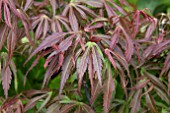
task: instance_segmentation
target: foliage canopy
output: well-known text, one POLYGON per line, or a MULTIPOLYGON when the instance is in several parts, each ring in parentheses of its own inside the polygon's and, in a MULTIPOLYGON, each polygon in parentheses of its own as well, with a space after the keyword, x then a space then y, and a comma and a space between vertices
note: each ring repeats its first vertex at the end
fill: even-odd
POLYGON ((110 0, 73 0, 69 1, 65 0, 24 0, 0 0, 0 47, 1 53, 0 58, 1 74, 0 79, 3 87, 4 93, 6 99, 0 97, 0 101, 3 101, 0 111, 5 112, 11 112, 20 113, 27 112, 62 113, 72 112, 79 113, 99 113, 103 111, 105 113, 124 113, 151 112, 155 113, 166 112, 170 111, 170 74, 169 70, 170 64, 170 55, 169 51, 170 47, 169 31, 170 19, 170 15, 166 14, 162 14, 158 15, 158 19, 149 14, 147 9, 139 10, 134 6, 123 0, 121 0, 117 3, 110 0), (35 86, 24 91, 19 89, 23 84, 28 87, 35 82, 26 78, 30 76, 35 76, 41 81, 44 74, 41 90, 35 86), (9 98, 8 93, 11 83, 14 83, 14 87, 16 94, 9 98), (24 64, 28 68, 22 72, 16 69, 24 64), (18 78, 20 72, 27 75, 18 78), (31 75, 33 68, 38 69, 31 75), (39 71, 40 68, 46 68, 42 71, 39 71), (37 67, 41 64, 45 67, 37 67), (21 83, 17 81, 22 81, 21 83))

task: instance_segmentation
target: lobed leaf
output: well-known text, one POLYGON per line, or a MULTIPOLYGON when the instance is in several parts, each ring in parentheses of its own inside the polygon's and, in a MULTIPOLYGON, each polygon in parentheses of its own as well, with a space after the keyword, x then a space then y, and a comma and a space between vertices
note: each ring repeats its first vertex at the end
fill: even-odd
POLYGON ((65 38, 63 37, 67 35, 70 33, 66 33, 62 32, 64 33, 54 33, 43 40, 41 44, 39 44, 39 45, 32 53, 27 60, 26 63, 36 54, 44 49, 45 49, 52 46, 53 45, 57 43, 63 38, 65 38))
POLYGON ((73 10, 73 7, 70 7, 69 16, 69 20, 71 27, 73 31, 78 32, 79 28, 77 27, 79 27, 77 19, 73 10))
POLYGON ((10 69, 8 65, 6 68, 5 66, 2 70, 2 83, 4 91, 5 96, 7 99, 8 95, 8 90, 9 90, 12 78, 12 74, 10 69))
POLYGON ((92 93, 91 91, 91 95, 90 104, 93 105, 96 98, 98 97, 102 90, 102 86, 100 84, 98 80, 95 80, 94 83, 94 89, 92 93))
POLYGON ((9 9, 6 3, 4 5, 4 16, 6 24, 11 28, 12 28, 11 19, 11 17, 9 9))
POLYGON ((133 42, 130 35, 127 33, 123 27, 121 27, 122 31, 124 34, 126 38, 127 42, 126 43, 126 47, 125 56, 127 61, 129 61, 131 58, 134 52, 134 47, 133 42))
POLYGON ((115 87, 114 82, 112 76, 111 66, 106 67, 108 68, 107 71, 107 78, 104 83, 103 87, 104 91, 103 102, 104 100, 103 104, 104 108, 104 113, 108 113, 109 108, 110 106, 110 102, 112 101, 110 101, 112 97, 113 92, 115 89, 115 87))
POLYGON ((95 47, 93 45, 92 50, 92 56, 93 62, 94 72, 96 72, 99 82, 99 83, 102 87, 102 72, 101 74, 102 68, 102 60, 100 55, 97 51, 95 47))
POLYGON ((114 49, 114 48, 118 42, 119 40, 120 33, 121 29, 118 27, 116 27, 114 31, 111 39, 110 48, 111 50, 114 49))
POLYGON ((83 55, 80 60, 80 64, 79 62, 77 69, 78 73, 78 78, 79 78, 78 82, 78 86, 79 92, 82 84, 82 82, 83 76, 86 70, 88 65, 89 57, 90 47, 88 47, 83 55))
POLYGON ((4 44, 6 39, 7 39, 8 31, 9 31, 7 26, 3 24, 1 25, 0 36, 0 50, 1 50, 4 44))
POLYGON ((140 88, 134 95, 134 96, 130 104, 131 109, 130 113, 137 113, 139 110, 141 106, 140 102, 141 100, 140 96, 141 92, 140 88))
MULTIPOLYGON (((105 49, 105 52, 108 56, 110 61, 114 67, 116 67, 117 66, 114 60, 112 59, 111 54, 113 54, 117 61, 118 60, 126 70, 129 74, 128 64, 124 57, 119 54, 119 53, 112 51, 108 49, 105 49)), ((117 68, 115 68, 115 69, 116 69, 117 68)))
POLYGON ((72 56, 70 55, 68 55, 64 61, 63 65, 62 66, 62 74, 61 78, 60 87, 59 94, 63 93, 62 92, 62 90, 66 82, 66 81, 68 78, 70 74, 71 68, 73 67, 72 56))
POLYGON ((161 71, 161 75, 160 73, 161 77, 162 75, 167 73, 169 69, 170 65, 169 61, 170 63, 170 52, 169 52, 164 63, 164 65, 161 71))
POLYGON ((144 70, 144 75, 149 78, 154 85, 159 87, 160 88, 164 91, 168 90, 167 89, 167 88, 157 77, 152 74, 145 71, 144 70))
POLYGON ((94 75, 94 71, 93 66, 92 57, 93 56, 89 55, 88 68, 88 75, 90 80, 91 88, 91 95, 93 91, 94 93, 94 79, 93 81, 94 75))

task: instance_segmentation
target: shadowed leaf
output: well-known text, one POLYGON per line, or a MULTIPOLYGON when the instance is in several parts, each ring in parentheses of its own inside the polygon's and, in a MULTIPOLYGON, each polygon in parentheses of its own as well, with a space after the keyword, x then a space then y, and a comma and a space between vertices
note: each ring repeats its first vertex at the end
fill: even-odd
POLYGON ((66 105, 61 108, 60 113, 67 113, 75 107, 77 105, 74 103, 70 103, 66 105))
POLYGON ((30 100, 29 101, 24 108, 24 112, 25 112, 34 107, 36 103, 36 102, 43 98, 47 96, 47 94, 42 94, 44 95, 37 96, 33 98, 30 100))
POLYGON ((95 113, 93 109, 89 106, 85 104, 82 105, 83 109, 87 112, 85 113, 95 113))
POLYGON ((122 30, 126 38, 127 42, 126 43, 126 47, 125 56, 127 61, 129 61, 130 60, 132 56, 134 51, 134 47, 133 42, 129 34, 125 31, 123 27, 121 27, 122 30))
POLYGON ((146 103, 149 109, 154 113, 158 113, 156 108, 155 101, 153 98, 150 94, 146 94, 146 103))
POLYGON ((100 55, 97 51, 94 45, 92 48, 92 56, 93 62, 94 72, 96 72, 99 82, 99 83, 102 87, 102 72, 101 74, 102 68, 102 60, 100 55))
POLYGON ((137 113, 139 110, 141 106, 140 102, 141 98, 140 99, 141 90, 139 89, 134 95, 130 104, 131 109, 130 113, 137 113))
POLYGON ((103 104, 104 108, 104 113, 108 113, 108 111, 110 107, 110 104, 111 100, 110 102, 112 95, 112 94, 115 88, 114 81, 113 82, 111 67, 110 66, 106 67, 108 68, 107 71, 107 78, 104 83, 103 87, 104 91, 104 95, 103 100, 104 100, 103 104))
POLYGON ((60 89, 59 94, 63 93, 62 92, 62 88, 63 90, 64 85, 70 74, 71 69, 73 65, 72 58, 72 56, 70 55, 68 56, 67 56, 65 60, 64 61, 64 62, 62 66, 62 73, 60 85, 60 89))
POLYGON ((101 85, 100 85, 98 80, 95 80, 94 83, 94 90, 91 94, 91 97, 90 102, 92 106, 95 100, 101 92, 102 90, 102 89, 101 85))

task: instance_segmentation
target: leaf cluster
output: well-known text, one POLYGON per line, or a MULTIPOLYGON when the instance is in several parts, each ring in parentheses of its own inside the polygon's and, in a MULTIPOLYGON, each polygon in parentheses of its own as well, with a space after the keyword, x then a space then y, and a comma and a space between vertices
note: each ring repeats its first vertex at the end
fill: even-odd
POLYGON ((170 103, 170 73, 169 69, 170 65, 170 55, 169 51, 170 47, 169 30, 170 16, 165 14, 159 15, 158 19, 145 12, 148 9, 138 10, 130 4, 124 0, 119 0, 119 4, 110 0, 44 0, 45 1, 29 0, 24 1, 18 0, 0 0, 0 18, 1 22, 0 29, 0 49, 1 51, 0 60, 1 81, 6 99, 0 110, 3 112, 17 112, 15 113, 27 112, 33 108, 36 112, 57 113, 57 112, 64 113, 70 112, 81 113, 90 113, 101 112, 99 108, 105 113, 113 112, 122 113, 126 113, 149 112, 158 113, 163 110, 168 112, 170 103), (31 66, 27 70, 26 75, 37 65, 40 59, 45 58, 44 68, 46 69, 41 90, 31 90, 20 93, 12 98, 8 98, 8 92, 12 79, 17 77, 16 73, 17 69, 12 59, 15 54, 15 52, 28 57, 24 64, 20 65, 26 65, 34 56, 36 57, 31 66), (60 77, 60 88, 55 90, 48 87, 49 81, 54 77, 60 77))

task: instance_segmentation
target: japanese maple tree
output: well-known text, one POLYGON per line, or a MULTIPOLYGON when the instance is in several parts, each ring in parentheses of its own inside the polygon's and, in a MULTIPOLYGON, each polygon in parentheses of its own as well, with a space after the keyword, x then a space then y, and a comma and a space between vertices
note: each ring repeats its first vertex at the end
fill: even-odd
POLYGON ((147 13, 149 9, 139 10, 124 0, 119 0, 119 3, 109 0, 73 0, 69 1, 65 0, 24 0, 0 0, 0 46, 1 54, 0 58, 1 72, 1 81, 6 99, 0 110, 6 112, 13 112, 18 113, 27 112, 28 110, 36 107, 36 103, 43 100, 43 102, 36 111, 50 113, 65 113, 69 112, 82 113, 93 113, 98 112, 97 107, 103 107, 103 113, 110 113, 117 112, 121 113, 130 112, 130 113, 145 112, 159 113, 161 106, 155 103, 158 99, 164 102, 165 106, 170 106, 170 74, 169 70, 170 64, 170 55, 169 51, 170 47, 169 31, 170 16, 165 14, 160 16, 159 20, 147 13), (42 89, 25 91, 12 98, 8 98, 8 92, 11 82, 17 75, 16 73, 17 69, 13 60, 14 53, 19 51, 21 53, 23 52, 20 47, 25 48, 24 53, 28 54, 27 60, 22 65, 26 65, 34 57, 36 57, 32 64, 25 74, 25 84, 27 81, 27 76, 32 69, 37 66, 40 59, 45 58, 44 68, 46 69, 44 76, 44 80, 42 84, 42 89), (60 76, 60 89, 56 90, 52 90, 47 86, 52 77, 60 76), (76 87, 70 87, 69 79, 75 75, 76 87), (84 93, 86 101, 77 98, 82 96, 84 93), (28 41, 23 44, 23 39, 28 41), (103 97, 102 101, 97 97, 103 97), (121 92, 122 97, 118 97, 121 92), (28 102, 23 103, 24 99, 28 102))

